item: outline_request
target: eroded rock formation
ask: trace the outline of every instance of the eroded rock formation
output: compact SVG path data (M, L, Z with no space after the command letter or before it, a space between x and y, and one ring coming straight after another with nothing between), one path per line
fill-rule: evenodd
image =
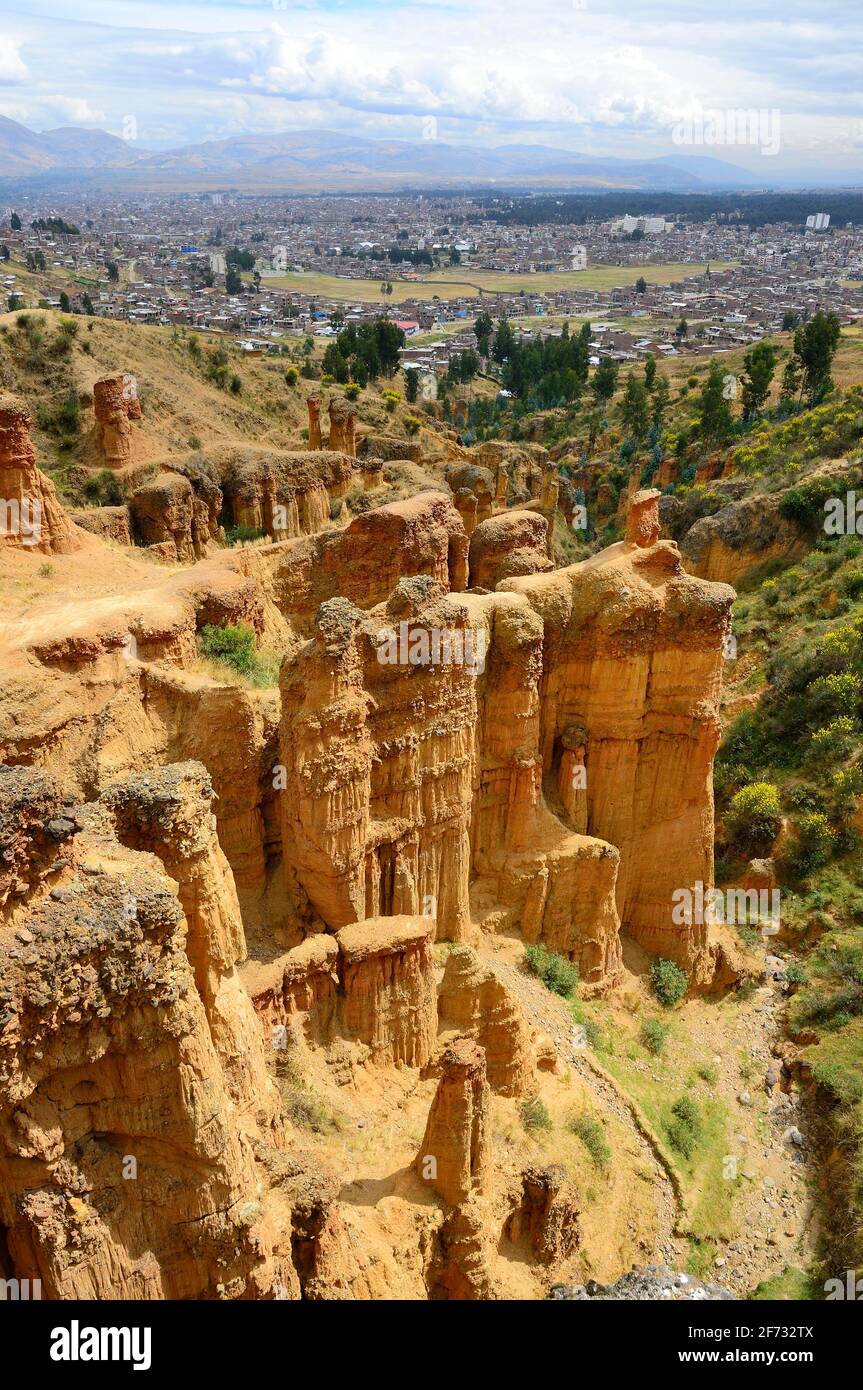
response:
M128 373L122 373L101 379L94 384L93 391L97 444L108 468L120 470L128 467L133 461L133 435L130 421L141 419L141 406L134 377Z
M474 1042L463 1038L450 1045L442 1055L441 1074L416 1162L417 1172L451 1206L459 1206L475 1193L481 1193L488 1180L491 1166L490 1106L484 1050Z
M188 566L171 572L84 536L118 572L117 591L51 608L0 627L5 678L0 706L0 802L0 1233L19 1277L41 1277L46 1297L498 1297L529 1286L535 1296L579 1255L578 1194L559 1167L534 1165L515 1102L564 1085L568 1037L535 1006L541 985L521 970L521 945L537 941L577 963L583 996L614 989L623 977L621 931L685 966L697 988L728 978L707 925L674 922L675 889L712 881L711 767L731 591L685 573L676 544L658 540L657 493L631 496L626 540L579 564L554 570L547 550L560 500L557 466L540 446L486 446L470 454L442 430L430 454L387 435L366 436L354 461L353 414L334 409L340 449L293 452L241 444L195 451L141 484L130 501L131 537ZM248 626L266 659L281 658L279 687L257 688L200 659L197 634L210 624ZM359 492L386 479L388 489L427 488L379 508ZM228 526L248 528L258 543L224 550L212 545ZM5 454L36 468L16 416ZM506 1139L491 1152L492 1124Z
M508 1096L524 1096L535 1090L535 1059L526 1019L512 994L490 965L481 963L474 950L465 945L457 945L449 952L439 995L438 1005L441 1029L468 1036L477 1042L485 1053L489 1085L495 1092Z
M356 463L346 451L322 450L295 453L249 446L215 449L206 458L216 471L234 525L264 534L275 540L314 534L329 525L331 505L342 501L357 471Z
M157 548L165 559L190 562L196 557L192 528L194 509L194 495L191 483L181 474L167 470L135 490L130 501L130 512L134 532L145 546Z
M362 922L343 928L338 934L343 1000L340 1013L346 1034L367 1045L374 1060L422 1068L431 1056L436 1032L436 1011L431 950L432 922L400 917Z
M0 1219L17 1278L41 1279L44 1298L144 1298L267 1295L276 1281L296 1295L299 1284L260 1187L252 1146L265 1076L253 1077L249 1058L235 1073L236 1098L226 1088L220 1054L184 948L187 924L176 885L154 855L122 845L108 804L69 808L50 781L31 769L0 770L0 839L14 850L4 856L4 914L0 928L0 999L4 1000L0 1041ZM22 830L9 829L23 800L34 808ZM202 927L200 967L204 974L222 967L209 961ZM150 792L129 787L124 810L138 802ZM158 791L150 807L159 819Z
M447 467L445 471L447 481L454 494L455 505L464 522L467 535L471 536L475 528L491 516L494 508L495 486L493 476L489 470L470 463L459 463Z
M661 529L658 508L660 493L658 489L637 491L632 497L628 509L625 539L627 544L648 549L658 541Z
M548 521L542 516L529 510L516 509L491 516L476 527L471 537L469 557L470 586L493 590L501 580L516 576L547 571L553 567L547 553Z
M322 446L322 438L320 420L320 397L316 395L310 395L307 399L308 423L308 441L310 450L320 450Z
M40 554L66 554L80 549L84 539L61 507L52 481L37 468L35 450L31 436L31 417L27 409L8 399L0 400L0 545Z
M516 1244L526 1244L533 1257L543 1264L556 1264L570 1257L578 1245L580 1238L577 1201L564 1169L556 1164L545 1167L533 1166L525 1170L521 1178L522 1187L520 1203L507 1223L506 1234Z
M355 436L357 407L344 397L336 396L330 399L328 409L330 424L329 445L330 451L343 452L352 458L356 458L356 440Z

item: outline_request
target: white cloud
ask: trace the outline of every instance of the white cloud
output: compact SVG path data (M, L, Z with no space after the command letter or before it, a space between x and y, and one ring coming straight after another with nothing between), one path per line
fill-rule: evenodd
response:
M260 0L177 0L27 0L31 20L17 15L14 36L0 43L0 81L17 82L16 101L34 122L47 118L61 72L67 120L116 128L126 113L135 111L142 139L188 143L217 135L316 124L356 134L390 129L410 139L424 115L439 118L441 138L492 143L530 139L598 153L671 153L670 130L688 108L781 108L784 152L830 145L834 118L850 126L863 116L863 80L858 59L863 40L863 8L843 0L783 0L781 12L768 0L591 0L580 10L563 0L532 0L529 6L492 0L291 0L286 10Z
M50 94L41 97L41 105L51 112L55 112L72 124L84 126L98 124L106 120L106 111L93 108L85 98L70 97L58 94Z
M0 34L0 82L13 84L26 81L29 75L28 70L21 56L20 50L21 44L6 35Z

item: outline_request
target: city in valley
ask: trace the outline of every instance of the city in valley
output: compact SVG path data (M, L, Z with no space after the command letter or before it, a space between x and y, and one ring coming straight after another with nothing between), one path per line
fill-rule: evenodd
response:
M214 192L200 195L33 200L11 210L2 231L3 280L9 308L40 305L143 324L179 325L231 337L246 351L278 351L296 337L332 338L342 324L369 322L386 313L406 334L404 361L444 374L452 355L478 347L472 324L483 314L510 319L522 339L560 336L564 321L591 322L593 352L621 363L717 353L748 345L822 310L851 325L863 311L863 195L841 194L839 218L821 211L812 195L674 195L667 211L661 195L633 199L652 210L629 213L626 195L501 197L461 195L270 197Z

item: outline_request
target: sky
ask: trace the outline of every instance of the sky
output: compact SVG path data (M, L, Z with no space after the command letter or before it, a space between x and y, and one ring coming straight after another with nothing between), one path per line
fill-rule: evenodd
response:
M155 149L249 133L319 128L375 138L436 139L465 144L537 143L599 155L645 158L684 152L728 159L766 176L795 169L863 169L863 0L550 0L149 0L0 0L0 113L40 131L70 124L100 128ZM742 136L729 111L753 112Z

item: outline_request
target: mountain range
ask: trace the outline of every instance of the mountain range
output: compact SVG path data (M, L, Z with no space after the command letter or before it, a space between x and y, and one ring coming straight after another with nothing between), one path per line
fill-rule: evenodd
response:
M764 182L738 166L715 158L684 154L648 159L599 157L537 145L511 145L483 148L449 144L437 139L416 141L374 140L320 130L245 135L154 151L100 130L68 127L37 133L8 118L0 116L0 179L7 185L117 192L222 190L319 192L471 187L622 189L689 191L762 187Z

